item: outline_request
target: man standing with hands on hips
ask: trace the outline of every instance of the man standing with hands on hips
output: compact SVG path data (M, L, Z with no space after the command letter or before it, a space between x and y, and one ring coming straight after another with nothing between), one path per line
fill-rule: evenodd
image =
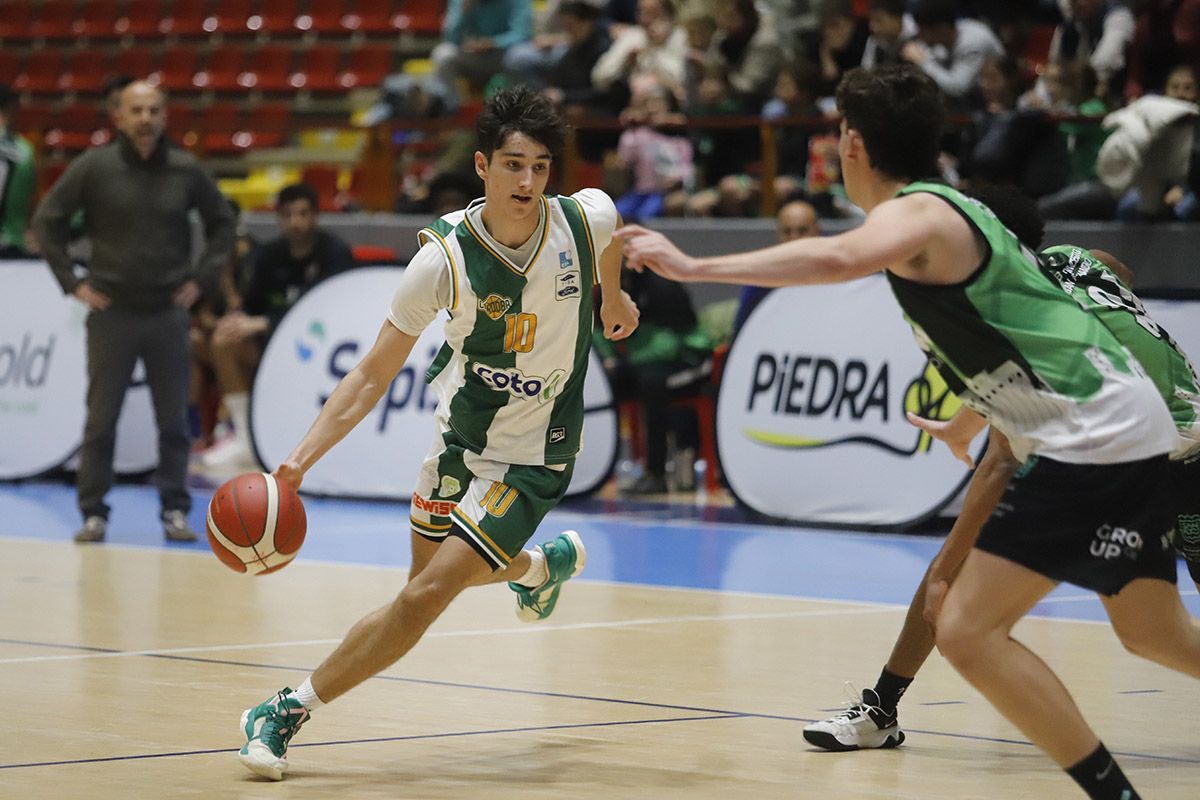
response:
M170 145L165 136L165 97L156 86L137 80L122 91L116 117L118 135L112 143L86 152L75 159L38 208L33 221L34 234L62 289L87 305L87 414L77 484L78 501L85 523L74 538L78 542L97 542L105 539L109 506L103 501L112 484L116 422L137 361L142 360L154 406L159 439L159 462L154 481L160 494L164 535L171 541L192 541L197 537L186 521L192 502L185 485L190 444L186 419L190 374L189 337L191 307L214 280L234 247L235 229L232 211L212 180L191 155ZM72 216L80 211L93 250L86 276L80 278L67 251ZM190 210L197 210L204 225L205 248L197 264L192 264Z

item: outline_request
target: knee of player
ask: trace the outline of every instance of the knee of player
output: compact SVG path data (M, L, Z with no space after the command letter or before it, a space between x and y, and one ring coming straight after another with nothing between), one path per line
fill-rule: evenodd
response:
M428 569L423 569L402 590L393 605L394 610L406 615L427 616L437 616L446 607L463 588L447 580L431 576Z
M960 615L949 609L944 609L939 617L935 633L935 643L942 656L958 669L970 668L980 656L982 633L976 627L972 626Z

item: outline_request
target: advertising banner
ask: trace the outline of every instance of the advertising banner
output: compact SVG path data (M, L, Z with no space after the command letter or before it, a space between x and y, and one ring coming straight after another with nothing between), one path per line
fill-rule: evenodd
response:
M753 312L733 344L725 368L717 407L717 439L722 466L733 494L752 508L773 517L816 524L900 528L933 515L956 493L968 475L966 466L952 457L949 450L906 422L905 411L947 420L959 404L924 358L883 276L877 275L847 284L779 289L768 295ZM983 433L973 447L982 448Z
M284 317L268 344L255 379L251 400L251 429L258 458L270 468L278 464L302 438L336 384L363 358L377 337L401 271L394 267L370 267L339 274L309 291ZM435 395L423 378L443 342L443 317L439 317L421 334L407 362L372 412L307 474L303 488L311 493L362 498L405 499L409 497L420 465L433 441ZM590 492L606 478L615 462L617 430L610 389L602 369L594 356L584 390L588 412L585 418L584 449L576 465L570 493Z
M79 448L82 435L86 381L85 370L85 306L65 297L44 261L0 261L0 341L0 479L28 478L59 466Z

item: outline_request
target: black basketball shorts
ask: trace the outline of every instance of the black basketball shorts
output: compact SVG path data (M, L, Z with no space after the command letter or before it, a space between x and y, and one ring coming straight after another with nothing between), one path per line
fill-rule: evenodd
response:
M1176 558L1169 534L1172 527L1174 505L1169 483L1169 462L1165 455L1140 461L1098 465L1071 464L1035 456L1025 463L1009 484L999 504L983 528L976 546L980 549L1019 564L1053 580L1063 581L1106 595L1114 595L1136 578L1156 578L1175 583Z
M1174 514L1173 523L1173 540L1180 553L1184 557L1193 580L1200 585L1200 454L1189 460L1170 462L1170 480Z

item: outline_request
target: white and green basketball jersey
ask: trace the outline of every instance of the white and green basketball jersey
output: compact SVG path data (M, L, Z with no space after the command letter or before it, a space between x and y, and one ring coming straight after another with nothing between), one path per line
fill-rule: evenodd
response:
M1175 448L1175 428L1160 395L1135 358L1095 316L1085 311L1042 273L1035 254L1023 247L986 206L945 185L920 182L907 185L899 194L927 192L945 199L968 223L985 243L982 264L966 281L951 285L923 284L886 272L894 293L924 350L960 399L1007 436L1019 460L1035 453L1069 463L1120 463L1165 454Z
M1040 253L1040 261L1045 271L1088 312L1096 316L1139 361L1163 397L1175 423L1179 438L1173 458L1187 458L1200 451L1200 380L1192 363L1166 330L1151 318L1140 299L1102 262L1086 249L1070 245L1047 247Z
M609 198L596 190L586 190L589 203L602 199L612 214L598 231L593 229L580 196L541 197L543 223L528 261L518 265L500 251L471 211L484 202L478 199L466 209L444 217L418 234L422 245L434 241L442 250L453 281L445 341L427 374L438 396L437 415L474 450L486 458L509 464L560 464L570 462L580 449L583 418L583 389L593 326L593 287L598 281L598 258L611 237L615 211Z

